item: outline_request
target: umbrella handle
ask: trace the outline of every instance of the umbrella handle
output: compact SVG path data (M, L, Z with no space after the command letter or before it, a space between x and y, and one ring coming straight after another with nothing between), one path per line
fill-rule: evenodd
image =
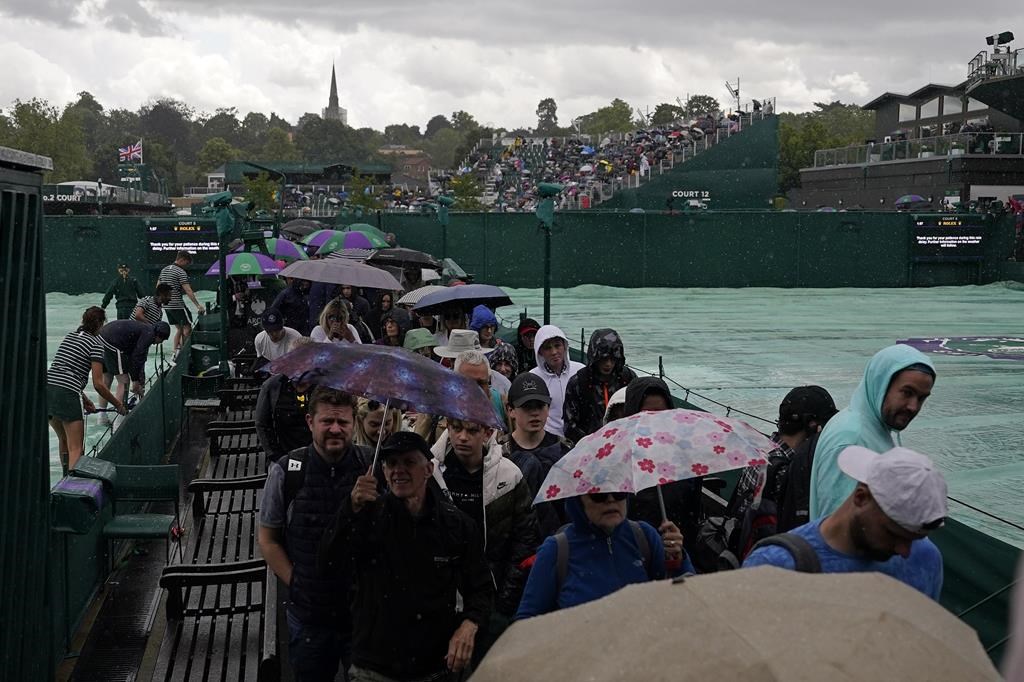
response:
M384 426L387 422L387 418L390 404L390 398L388 398L384 405L384 417L382 421L382 426L378 434L378 438L373 459L367 475L373 475L377 464L382 443L382 439L384 431Z
M668 520L667 515L665 503L662 491L662 487L663 486L659 485L656 487L657 495L663 523Z

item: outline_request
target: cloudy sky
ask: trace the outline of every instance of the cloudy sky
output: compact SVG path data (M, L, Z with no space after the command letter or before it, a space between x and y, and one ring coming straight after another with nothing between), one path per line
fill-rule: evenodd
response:
M966 64L985 44L985 35L1015 29L1024 47L1024 1L992 0L975 11L949 0L886 2L879 0L741 0L697 3L662 0L635 3L600 0L514 0L504 3L443 0L372 0L306 0L300 4L273 0L0 0L0 109L19 98L41 97L61 106L83 90L91 91L105 106L133 108L158 97L178 97L204 112L231 105L242 111L275 111L294 123L303 112L318 112L326 105L331 64L337 64L340 96L351 125L379 128L398 121L424 125L431 115L465 109L483 122L508 128L534 124L537 101L554 96L562 125L618 96L641 109L698 92L728 102L725 81L740 78L743 99L776 97L780 110L802 111L818 101L866 102L885 91L908 92L928 82L956 84L965 78Z

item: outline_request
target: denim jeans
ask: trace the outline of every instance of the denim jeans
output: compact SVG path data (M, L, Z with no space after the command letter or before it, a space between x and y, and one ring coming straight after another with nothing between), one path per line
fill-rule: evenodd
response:
M331 627L304 624L289 611L287 617L289 631L289 659L295 682L333 682L340 667L343 673L341 680L348 680L347 671L350 663L351 641L350 637Z

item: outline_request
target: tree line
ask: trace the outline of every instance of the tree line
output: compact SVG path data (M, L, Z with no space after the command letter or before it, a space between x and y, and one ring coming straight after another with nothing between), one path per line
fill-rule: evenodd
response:
M213 113L200 112L181 100L161 98L133 110L104 107L91 93L82 91L76 100L61 108L41 99L17 100L0 114L0 144L52 157L55 169L45 179L50 183L82 179L117 178L118 148L142 139L146 164L164 181L170 194L180 193L185 186L206 186L206 173L231 160L302 162L388 163L392 160L377 151L385 145L406 145L429 153L434 168L451 169L461 163L479 140L495 134L561 136L632 131L718 111L721 104L711 96L697 94L678 104L661 103L646 115L619 98L561 126L555 98L543 98L536 107L536 127L511 130L488 127L464 110L432 116L424 126L404 123L387 125L382 132L368 127L358 129L310 113L303 116L294 125L275 113L252 112L242 116L235 107L219 108ZM783 114L780 124L780 191L798 186L798 168L811 165L814 150L858 142L872 134L874 115L854 105L816 103L817 111L801 114Z

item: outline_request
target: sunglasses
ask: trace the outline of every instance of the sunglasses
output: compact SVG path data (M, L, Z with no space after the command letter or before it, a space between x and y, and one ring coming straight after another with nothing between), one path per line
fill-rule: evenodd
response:
M628 493L624 492L616 492L608 493L600 492L598 493L588 493L588 498L595 503L602 503L610 501L608 500L623 501L628 497Z

